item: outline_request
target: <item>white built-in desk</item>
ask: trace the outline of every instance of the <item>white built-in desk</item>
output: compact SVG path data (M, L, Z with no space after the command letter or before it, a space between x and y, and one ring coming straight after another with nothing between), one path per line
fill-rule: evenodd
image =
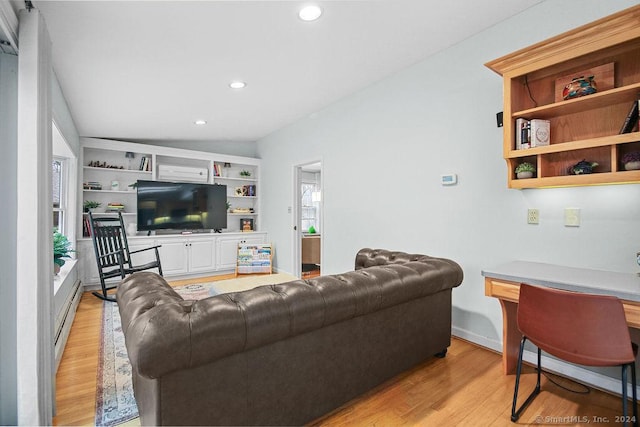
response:
M517 308L520 283L542 286L578 292L616 296L622 300L628 325L634 328L640 328L640 276L632 273L620 273L597 270L567 267L549 264L523 261L515 261L490 269L482 270L482 274L485 278L485 295L498 298L502 307L503 319L503 367L505 374L515 373L519 349L519 344L522 336L517 326Z

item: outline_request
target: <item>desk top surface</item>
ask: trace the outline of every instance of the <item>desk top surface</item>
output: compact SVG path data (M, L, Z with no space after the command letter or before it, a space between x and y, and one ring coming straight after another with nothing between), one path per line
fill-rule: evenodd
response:
M524 261L514 261L492 268L482 270L482 276L516 282L525 283L572 291L616 296L621 299L640 302L640 275L632 273L623 273L562 266L550 264Z

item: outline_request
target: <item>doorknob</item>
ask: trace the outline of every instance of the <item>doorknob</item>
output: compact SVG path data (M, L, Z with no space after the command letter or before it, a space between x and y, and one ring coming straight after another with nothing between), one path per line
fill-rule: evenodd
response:
M297 226L295 226L293 228L295 232L297 230Z

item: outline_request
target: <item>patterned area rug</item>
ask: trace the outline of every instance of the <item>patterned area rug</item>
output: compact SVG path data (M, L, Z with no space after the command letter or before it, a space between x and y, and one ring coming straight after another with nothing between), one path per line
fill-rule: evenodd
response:
M117 303L105 302L103 306L103 317L101 335L101 344L97 377L97 395L95 426L115 426L126 422L138 417L138 411L133 393L131 373L131 367L126 350ZM261 285L281 283L297 279L289 274L273 274L260 276L250 276L213 282L185 285L173 288L185 299L197 300L223 293L247 290Z

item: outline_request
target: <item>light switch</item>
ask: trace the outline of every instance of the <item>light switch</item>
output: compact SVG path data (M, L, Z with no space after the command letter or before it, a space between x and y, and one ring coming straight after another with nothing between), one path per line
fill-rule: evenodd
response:
M565 226L572 227L579 227L580 225L580 209L578 208L565 208Z

